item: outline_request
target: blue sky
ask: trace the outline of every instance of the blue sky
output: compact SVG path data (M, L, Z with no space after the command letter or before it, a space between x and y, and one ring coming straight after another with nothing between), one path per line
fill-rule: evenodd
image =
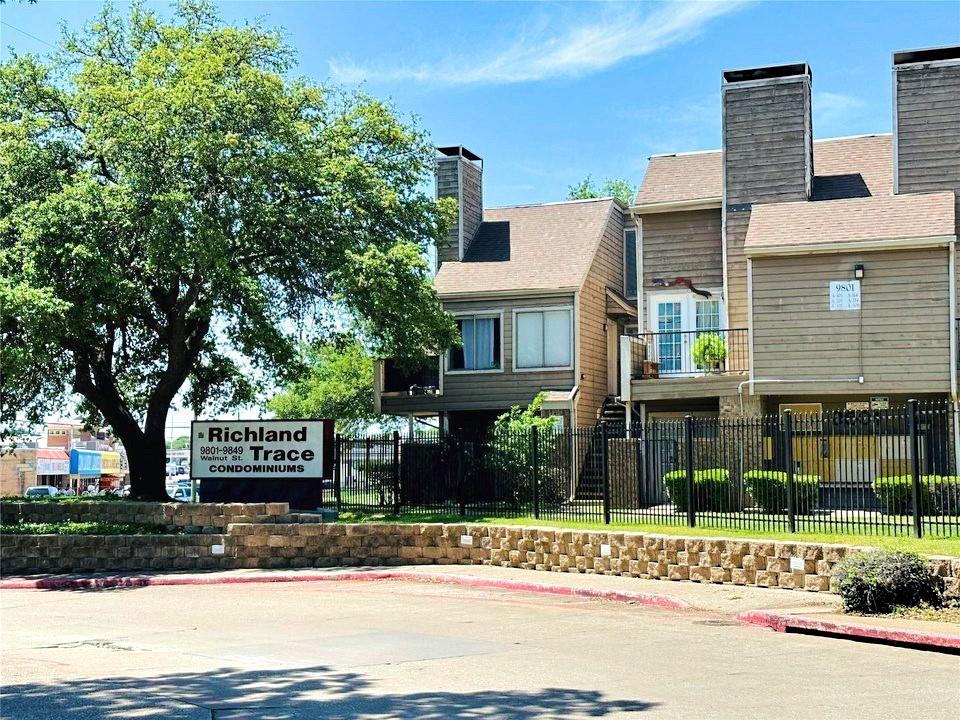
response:
M552 3L332 3L303 2L225 2L219 4L224 18L234 23L256 18L283 29L299 57L298 73L317 81L361 86L370 94L391 99L401 113L416 116L438 144L465 144L485 159L485 199L488 206L562 199L569 185L590 174L597 178L622 177L637 185L651 153L711 149L719 146L719 84L722 69L805 60L814 72L814 131L817 138L891 130L891 52L960 42L960 2ZM96 13L100 3L41 1L33 5L9 3L0 7L2 50L46 52L49 47L24 33L56 45L61 21L74 30Z

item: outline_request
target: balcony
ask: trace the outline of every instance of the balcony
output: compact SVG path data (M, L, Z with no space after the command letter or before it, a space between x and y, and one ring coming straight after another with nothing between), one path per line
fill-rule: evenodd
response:
M693 396L706 393L736 390L736 385L749 373L749 352L748 329L719 329L711 330L649 332L621 336L621 396L625 399L659 399L668 397Z
M422 365L411 367L401 365L392 359L386 359L382 361L382 381L381 394L417 396L435 396L441 394L439 365L439 358L428 358Z

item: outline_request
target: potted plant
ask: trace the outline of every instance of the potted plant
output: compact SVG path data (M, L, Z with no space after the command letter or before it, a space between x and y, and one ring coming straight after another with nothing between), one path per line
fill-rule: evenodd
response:
M727 346L726 341L719 333L707 332L699 335L694 342L692 350L692 356L695 366L699 369L719 373L720 367L727 357Z

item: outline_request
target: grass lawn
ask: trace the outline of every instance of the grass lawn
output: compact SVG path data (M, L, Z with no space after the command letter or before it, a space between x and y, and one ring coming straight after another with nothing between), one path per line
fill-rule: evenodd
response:
M931 537L918 538L895 535L871 535L860 533L826 532L802 532L792 533L755 528L751 529L710 526L687 527L683 525L656 523L624 523L612 522L609 526L596 522L585 522L562 520L535 519L531 516L513 517L484 516L464 518L456 514L444 513L405 513L397 515L387 512L345 510L340 513L339 521L346 522L415 523L437 522L463 524L492 524L519 525L612 531L630 531L694 537L720 537L766 539L797 542L833 543L912 551L924 554L960 556L960 536L947 538Z

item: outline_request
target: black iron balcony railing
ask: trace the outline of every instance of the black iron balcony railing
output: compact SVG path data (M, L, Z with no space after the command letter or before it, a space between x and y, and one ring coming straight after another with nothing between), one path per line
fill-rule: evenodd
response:
M405 393L411 395L439 395L439 360L435 357L430 357L422 365L411 367L404 366L391 359L383 359L383 384L381 392L386 393Z
M746 374L749 370L749 354L748 329L719 329L713 330L646 332L628 336L630 340L631 379L650 379L666 377L692 377L715 374L723 375Z

